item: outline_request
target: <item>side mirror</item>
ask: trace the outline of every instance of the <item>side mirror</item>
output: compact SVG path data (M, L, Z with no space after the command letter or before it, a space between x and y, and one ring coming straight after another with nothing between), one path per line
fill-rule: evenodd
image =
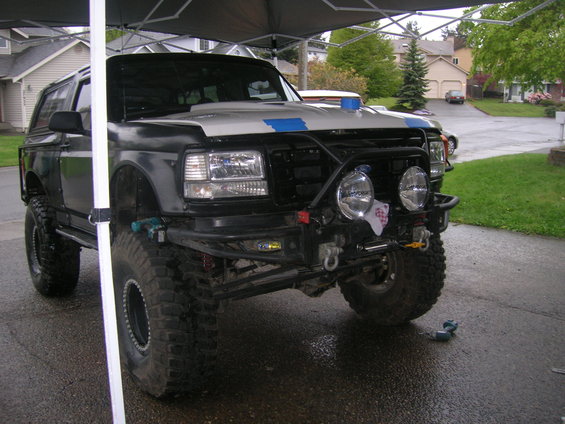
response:
M53 113L50 119L48 127L51 131L74 134L85 135L91 136L91 133L89 130L85 130L82 123L82 117L80 113L75 111L61 111Z

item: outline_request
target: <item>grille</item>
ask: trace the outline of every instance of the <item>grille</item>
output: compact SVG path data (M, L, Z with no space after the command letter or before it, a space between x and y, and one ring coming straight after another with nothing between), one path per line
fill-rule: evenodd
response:
M396 203L397 183L404 170L411 166L419 166L428 171L427 155L402 152L403 147L425 147L426 137L421 129L406 129L404 130L389 130L334 133L336 132L321 132L313 134L337 156L342 160L357 155L362 156L354 160L343 170L343 174L351 171L360 165L370 165L371 170L368 174L372 181L375 189L375 198L386 203ZM300 208L304 207L313 200L338 166L337 162L331 158L329 154L313 142L291 140L287 143L280 143L280 139L275 147L270 147L268 153L272 176L274 201L277 206ZM334 187L332 187L322 201L322 205L329 205L333 200ZM435 133L429 133L432 138L440 139Z

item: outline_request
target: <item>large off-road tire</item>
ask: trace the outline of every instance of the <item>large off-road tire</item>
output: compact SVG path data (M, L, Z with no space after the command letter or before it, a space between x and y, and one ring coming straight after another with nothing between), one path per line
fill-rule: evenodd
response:
M119 232L112 245L113 268L120 347L122 363L141 389L156 397L162 397L198 389L211 374L216 361L217 345L217 331L216 316L218 304L212 297L211 288L207 280L212 272L205 272L199 254L184 249L157 245L147 240L145 235L128 232Z
M340 283L342 293L349 304L359 315L370 320L379 325L397 325L407 322L420 316L429 311L436 302L443 287L445 275L445 259L443 245L439 236L432 236L429 242L429 248L425 251L415 249L399 250L383 255L381 266L350 278Z
M46 296L64 296L73 291L77 284L80 268L80 247L76 242L63 238L55 232L55 213L46 196L37 196L30 199L27 208L25 219L25 241L27 258L32 281L37 291Z

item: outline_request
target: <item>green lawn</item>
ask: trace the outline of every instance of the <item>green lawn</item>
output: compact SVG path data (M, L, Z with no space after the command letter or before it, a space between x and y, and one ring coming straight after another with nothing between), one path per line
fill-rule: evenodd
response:
M390 109L390 108L396 104L397 100L397 98L392 97L388 97L386 98L374 98L370 99L365 103L368 105L380 105L385 106Z
M528 103L502 103L502 101L498 99L484 99L482 100L468 100L468 103L488 114L494 116L523 117L544 117L544 107L530 104ZM385 98L371 98L365 103L368 105L383 105L390 109L395 105L396 105L397 99L393 97L389 97Z
M18 146L22 144L25 136L0 136L0 167L11 166L18 166L18 155L17 150Z
M482 100L468 100L469 103L478 109L492 116L521 117L544 117L544 106L534 105L527 103L504 103L499 99L484 99Z
M446 175L442 191L459 196L461 200L460 204L451 211L451 220L460 223L505 229L531 234L545 235L565 238L565 168L549 165L545 154L519 154L474 161L455 165L455 169Z

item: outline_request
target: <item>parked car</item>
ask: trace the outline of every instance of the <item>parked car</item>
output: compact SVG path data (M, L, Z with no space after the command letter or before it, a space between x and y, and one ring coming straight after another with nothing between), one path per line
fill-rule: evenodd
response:
M23 146L19 146L21 197L27 206L24 235L31 281L43 296L60 296L72 292L78 282L81 248L97 248L96 222L110 221L117 324L123 365L142 389L158 398L196 389L206 383L216 363L218 330L216 315L232 301L293 287L314 298L337 285L352 309L375 325L397 325L420 317L436 303L445 280L445 253L440 237L459 198L439 192L447 166L440 128L425 118L322 103L305 104L276 68L266 62L249 58L208 54L158 53L111 56L107 62L110 209L93 209L90 115L90 70L86 67L48 86L41 93Z
M447 130L443 129L442 128L442 133L446 138L447 136L448 144L448 155L450 156L454 154L455 149L459 148L458 147L458 139L457 135Z
M304 101L320 101L334 103L338 103L344 98L352 98L359 99L361 104L363 104L361 97L358 93L345 91L335 90L302 90L297 91Z
M462 91L456 90L449 90L445 95L445 100L449 103L458 103L463 104L465 100L465 95Z
M389 109L385 106L381 105L371 105L367 106L374 110L379 111L386 111Z

